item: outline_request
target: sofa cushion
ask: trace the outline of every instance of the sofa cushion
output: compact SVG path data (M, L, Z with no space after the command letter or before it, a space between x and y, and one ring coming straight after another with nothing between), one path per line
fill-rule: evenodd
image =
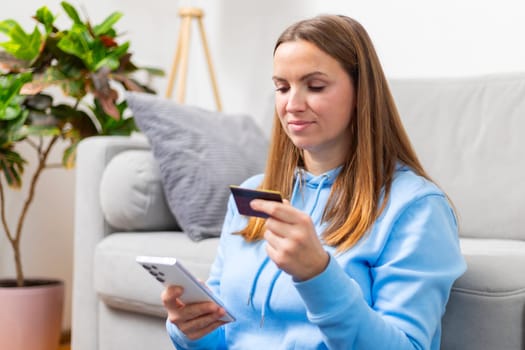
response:
M456 281L453 287L447 309L442 322L443 328L442 349L521 349L523 345L522 341L524 326L523 320L525 293L525 275L522 270L525 265L525 242L513 240L483 239L462 238L460 242L462 252L465 257L468 267L467 272Z
M456 281L454 289L464 291L462 292L490 296L499 296L521 294L525 298L525 275L523 272L523 266L525 266L525 241L510 240L502 239L482 239L462 238L460 241L461 251L466 260L468 267L468 271Z
M418 154L429 173L451 198L459 213L460 234L464 237L497 238L525 240L525 180L525 149L523 141L523 132L525 128L525 73L453 79L392 79L391 85L403 122Z
M198 278L205 281L208 276L210 267L215 257L219 239L215 238L194 242L186 235L181 232L127 232L125 233L114 233L99 242L95 250L94 263L94 289L102 300L108 305L120 309L146 314L164 316L165 314L160 297L164 286L149 275L135 260L137 255L172 256L178 259Z
M153 95L138 93L127 93L126 98L135 118L136 123L148 138L159 166L167 200L172 212L183 230L194 240L218 236L221 230L229 195L228 185L241 183L247 178L264 170L267 147L267 141L262 131L251 117L244 115L232 115L208 111L195 107L179 105Z
M111 159L104 171L100 185L100 202L102 211L107 222L116 229L129 231L166 230L175 230L179 228L166 202L160 177L160 171L151 151L147 150L130 150L120 153Z

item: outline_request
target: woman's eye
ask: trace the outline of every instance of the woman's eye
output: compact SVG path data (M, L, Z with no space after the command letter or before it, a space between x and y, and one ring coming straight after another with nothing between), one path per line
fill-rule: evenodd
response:
M276 87L276 92L284 93L288 91L289 89L289 87Z
M324 86L310 86L309 89L314 92L320 92L326 87Z

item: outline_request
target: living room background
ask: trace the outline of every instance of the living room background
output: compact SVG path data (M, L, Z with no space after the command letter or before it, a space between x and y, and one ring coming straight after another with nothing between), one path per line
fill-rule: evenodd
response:
M179 24L177 9L183 6L198 6L205 11L204 21L223 105L224 111L250 113L258 120L271 116L273 89L271 79L272 62L271 55L275 39L285 26L298 19L321 13L342 13L358 19L367 29L375 44L388 77L458 76L525 71L525 46L523 42L525 24L522 20L525 5L519 0L504 0L497 3L486 0L423 2L415 0L396 1L292 0L243 1L239 0L179 1L153 0L147 2L136 0L92 0L70 2L83 10L93 23L98 23L113 11L121 11L125 15L117 25L125 40L129 40L136 62L141 65L159 67L169 72L176 44ZM75 171L56 169L44 172L25 230L29 244L23 244L25 267L28 275L56 277L65 280L67 289L64 328L69 328L71 319L72 255ZM193 26L188 82L187 103L213 109L215 105L197 29ZM1 10L1 19L16 18L28 31L34 24L30 17L39 6L47 5L54 14L60 12L59 0L25 0L12 2ZM0 234L0 276L12 276L14 272L11 253L4 236ZM6 208L21 206L18 196L7 193ZM164 94L167 78L153 82L159 94ZM60 152L58 148L53 156L58 160ZM58 22L70 20L62 15Z

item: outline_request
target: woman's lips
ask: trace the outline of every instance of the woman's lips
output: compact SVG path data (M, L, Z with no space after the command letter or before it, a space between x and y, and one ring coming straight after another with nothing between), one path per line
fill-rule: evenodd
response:
M298 132L302 131L309 127L309 126L313 124L313 122L305 121L289 121L288 124L288 126L291 131Z

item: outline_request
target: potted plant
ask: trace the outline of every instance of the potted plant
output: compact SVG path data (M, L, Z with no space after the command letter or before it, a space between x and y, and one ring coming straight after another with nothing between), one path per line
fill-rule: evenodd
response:
M65 140L68 145L63 154L61 165L67 168L74 167L76 147L82 139L96 135L128 135L136 129L133 118L125 117L126 101L119 97L119 92L126 90L153 92L150 88L134 79L133 75L139 68L132 63L128 41L119 45L114 25L123 15L117 11L96 26L82 19L76 9L69 3L63 1L60 5L71 21L71 27L62 30L55 26L56 16L45 6L38 9L33 17L37 23L32 31L26 33L15 20L9 19L0 22L0 32L9 39L0 45L5 50L0 53L0 210L1 226L12 248L16 269L16 279L0 279L0 302L7 301L6 292L10 295L20 290L38 290L48 285L56 289L58 294L64 293L61 281L30 280L24 276L20 243L28 211L33 201L39 178L43 171L54 165L49 164L49 155L60 139ZM19 189L27 185L27 196L19 213L9 213L10 218L16 217L16 226L10 228L5 200L6 191L10 188ZM35 326L30 326L30 336L19 338L36 338L39 347L3 342L2 337L15 338L9 327L9 321L5 326L0 315L0 348L48 349L42 345L43 339L34 336ZM36 157L35 169L28 183L22 183L22 175L28 162L17 150L17 144L25 142L35 151ZM56 349L60 328L61 316L58 320L58 333L48 330L55 338L49 349ZM13 315L0 306L13 327L19 327L18 323L13 326ZM151 74L163 74L159 70L140 68ZM29 310L33 319L37 318L34 307ZM11 313L16 312L12 307L14 302L8 302ZM44 323L49 324L51 318L46 318Z

